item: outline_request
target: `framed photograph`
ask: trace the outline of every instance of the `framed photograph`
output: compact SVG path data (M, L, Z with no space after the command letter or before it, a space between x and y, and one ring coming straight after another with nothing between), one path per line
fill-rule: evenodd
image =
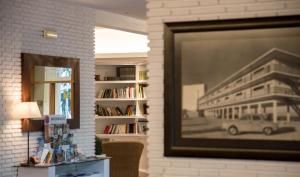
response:
M165 119L164 150L165 156L179 156L221 158L254 159L300 161L300 16L285 16L283 17L275 17L247 19L189 22L166 23L164 31L165 48L164 59L164 87Z

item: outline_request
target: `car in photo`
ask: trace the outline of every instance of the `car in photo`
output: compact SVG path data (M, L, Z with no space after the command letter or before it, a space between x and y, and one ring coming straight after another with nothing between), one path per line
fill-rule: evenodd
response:
M230 135L237 135L241 133L252 132L260 132L265 134L266 135L270 135L274 133L274 132L278 130L278 124L273 122L270 114L244 114L244 115L237 119L233 120L225 120L222 124L222 128L224 128L229 134Z

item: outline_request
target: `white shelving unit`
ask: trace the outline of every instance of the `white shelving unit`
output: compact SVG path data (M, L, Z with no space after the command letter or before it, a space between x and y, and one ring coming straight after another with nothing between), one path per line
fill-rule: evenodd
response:
M95 74L100 75L100 81L95 81L95 104L101 106L113 107L118 106L124 111L127 105L136 105L136 114L129 116L95 116L96 126L96 136L104 141L138 141L144 143L144 148L140 162L140 172L147 174L148 169L147 146L147 134L104 134L105 125L118 124L131 123L135 123L141 121L144 125L147 120L147 115L144 114L142 105L147 103L147 98L141 98L137 97L133 98L98 98L98 94L100 89L105 88L120 88L128 86L133 86L137 91L140 84L148 84L147 80L139 78L139 71L143 70L144 72L146 69L146 63L147 55L143 53L141 54L129 54L107 55L109 54L101 55L96 55L95 66ZM104 80L104 77L109 76L116 76L116 68L119 66L135 66L136 70L135 79L129 80Z
M96 134L103 134L106 125L112 124L131 123L136 123L141 120L146 120L148 116L144 114L144 110L143 105L147 103L147 97L140 97L138 93L139 89L139 86L147 84L147 80L144 78L140 78L140 71L146 71L146 54L142 53L141 54L135 53L133 54L121 54L113 55L115 54L96 55L96 63L95 61L96 69L95 74L100 76L100 80L95 82L95 104L101 107L119 107L124 114L127 105L134 105L135 109L135 114L129 116L125 115L121 116L109 116L97 115L95 116L96 126ZM125 98L107 98L99 97L99 91L105 89L109 89L116 88L117 89L131 87L135 89L135 97ZM118 80L117 75L117 67L135 67L135 79L127 80ZM106 77L110 77L115 79L109 80L105 80ZM134 136L134 134L130 136Z

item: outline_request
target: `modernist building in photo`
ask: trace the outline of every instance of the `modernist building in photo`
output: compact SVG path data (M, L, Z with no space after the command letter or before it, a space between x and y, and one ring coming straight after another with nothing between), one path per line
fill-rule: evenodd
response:
M299 88L300 84L300 56L290 52L274 48L267 52L236 72L213 88L207 91L203 96L198 99L197 108L201 116L212 119L236 119L247 113L253 114L256 113L264 113L269 114L272 118L273 122L283 121L300 120L300 110L299 106L300 102L300 92Z

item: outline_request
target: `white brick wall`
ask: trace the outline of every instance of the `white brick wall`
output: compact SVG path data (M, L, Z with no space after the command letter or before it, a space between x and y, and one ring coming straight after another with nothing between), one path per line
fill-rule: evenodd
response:
M94 86L93 82L94 72L94 37L95 15L94 10L61 3L59 1L47 0L0 0L0 177L10 177L15 176L16 169L11 167L18 164L26 159L27 138L26 134L22 134L20 128L20 121L11 119L12 101L21 99L21 72L20 53L22 52L61 56L80 58L80 101L81 99L80 108L81 128L74 131L75 135L75 142L86 155L94 155L94 145L95 123L93 119L94 105ZM42 38L42 29L47 27L57 30L59 37L56 39L46 39ZM31 150L35 148L36 137L41 135L41 133L31 133Z
M149 169L151 177L300 177L300 163L271 161L245 160L208 159L196 158L167 158L163 156L163 46L163 22L186 21L226 19L284 15L300 14L300 0L147 0L148 15L148 27L151 51L149 53L149 64L148 66L150 79L149 82L149 106L150 104L149 113L149 125L150 129L149 134Z

